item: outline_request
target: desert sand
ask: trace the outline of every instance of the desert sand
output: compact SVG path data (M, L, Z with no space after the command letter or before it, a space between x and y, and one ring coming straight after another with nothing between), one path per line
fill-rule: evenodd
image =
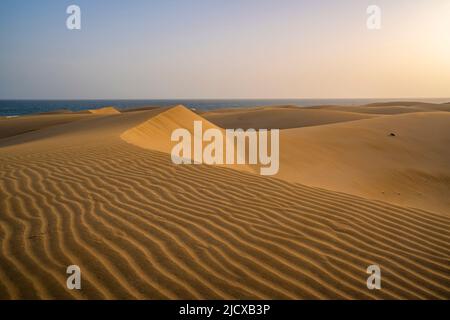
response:
M92 112L52 114L0 119L0 299L388 299L450 299L450 104L393 103L364 106L321 106L310 108L291 106L233 109L196 113L184 107L138 109L122 113L113 107ZM170 133L175 128L191 128L193 120L201 120L207 128L280 128L280 172L274 177L260 177L252 166L173 165L170 158ZM66 285L66 267L74 264L80 266L82 273L82 290L67 290ZM373 264L381 265L382 290L368 290L366 268Z

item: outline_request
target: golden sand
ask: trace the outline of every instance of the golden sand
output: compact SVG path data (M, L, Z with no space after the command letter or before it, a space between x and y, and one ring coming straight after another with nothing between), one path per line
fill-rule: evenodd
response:
M450 299L450 166L449 141L450 116L440 104L427 109L421 105L385 105L354 108L321 107L308 110L292 107L218 111L196 114L182 106L120 113L47 115L0 120L0 299L73 299L164 299L168 298L199 299L328 299ZM228 128L251 126L255 128L281 128L280 173L275 177L262 177L250 170L202 165L174 165L170 159L170 130L204 118L204 126ZM66 289L66 267L73 264L81 266L83 283L80 291ZM368 290L366 268L374 263L382 268L382 290ZM384 108L371 113L369 108Z

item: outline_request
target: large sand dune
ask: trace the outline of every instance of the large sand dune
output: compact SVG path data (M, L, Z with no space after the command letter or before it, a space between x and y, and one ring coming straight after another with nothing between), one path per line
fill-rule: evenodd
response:
M196 138L194 134L194 122L199 120L202 124L202 128L203 132L209 129L216 129L225 134L224 130L181 105L169 108L162 108L156 111L152 117L146 121L125 131L120 137L129 143L146 149L163 152L169 154L178 142L171 139L172 132L177 129L186 129L192 136L190 157L184 157L193 163L194 143L202 143L201 139ZM220 166L247 172L253 172L258 168L257 166L241 165L224 164ZM226 152L225 143L223 146L223 155ZM236 146L234 149L236 155Z
M439 144L447 142L448 116L442 113L379 117L282 131L282 143L297 150L281 150L281 154L299 156L292 163L282 157L280 167L286 166L292 176L296 165L299 172L292 183L281 171L281 179L265 177L228 168L200 165L173 166L165 144L145 141L149 139L168 139L168 129L187 122L172 116L182 114L189 120L202 118L178 106L175 110L159 109L100 116L91 115L85 119L44 127L0 140L0 299L98 298L102 299L127 298L149 299L182 298L276 298L411 299L450 298L450 217L441 210L436 213L417 208L397 205L339 192L299 184L313 167L305 167L315 154L318 158L311 165L318 164L332 176L348 169L351 181L370 168L365 166L365 161L379 164L373 170L383 172L383 165L397 163L399 171L411 168L448 173L448 155ZM366 288L366 267L376 263L382 267L382 290L371 291ZM66 290L66 266L78 264L82 271L82 291ZM340 167L348 164L341 154L343 150L355 151L355 168ZM382 147L396 155L379 163L383 156L377 153ZM430 157L417 158L421 153L430 151ZM409 185L400 179L397 189ZM444 201L437 209L449 209ZM395 137L386 136L392 131L399 135ZM415 142L418 150L409 150Z
M220 128L199 116L186 108L186 107L180 105L173 107L160 109L158 114L151 117L151 118L137 126L133 127L121 134L121 138L128 142L144 148L163 152L170 153L175 142L171 143L171 133L178 128L187 129L193 136L194 126L194 121L201 121L202 123L203 130Z

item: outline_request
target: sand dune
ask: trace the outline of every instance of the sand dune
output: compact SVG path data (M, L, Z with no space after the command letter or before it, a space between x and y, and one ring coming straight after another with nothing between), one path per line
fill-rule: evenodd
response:
M146 140L166 137L169 129L198 118L189 111L179 107L171 110L160 109L101 116L49 127L0 140L0 299L96 298L101 299L162 299L173 298L196 299L204 298L335 299L450 299L450 216L399 206L226 168L200 165L173 166L165 146ZM347 133L351 151L365 143L386 139L386 148L406 149L414 140L418 145L430 137L445 142L438 134L445 132L446 116L436 112L436 116L418 114L411 118L377 118L306 128L282 130L282 143L292 143L300 149L299 138L328 142L330 133ZM72 263L82 267L82 291L67 291L65 268ZM370 291L366 288L366 267L378 263L382 269L382 290ZM391 162L415 164L421 160L405 152ZM434 156L443 150L435 143L430 146ZM399 135L391 142L385 134L394 130ZM444 165L434 158L429 166ZM375 144L371 147L376 151L385 144ZM321 154L310 146L307 153ZM427 130L438 130L436 134L426 135ZM320 136L314 139L314 130ZM363 162L362 154L356 160Z
M375 116L370 115L353 113L354 112L344 112L332 110L323 111L306 108L301 108L293 106L283 106L279 107L273 107L237 109L231 109L205 112L200 114L206 119L223 128L262 129L276 128L278 129L295 128L308 126L312 126L357 120L370 118Z
M367 114L391 115L407 113L425 112L442 111L450 112L450 105L446 104L432 104L428 103L406 102L389 102L387 103L376 103L367 105L359 106L324 106L310 107L313 109L323 109L339 111L353 112Z
M65 114L69 114L73 113L73 111L69 109L65 108L61 108L63 109L59 109L50 111L41 112L34 114L37 115L56 115Z
M120 112L131 112L140 111L153 110L161 108L162 107L154 106L139 106L141 107L136 107L130 108L120 109Z
M102 107L104 108L92 109L88 110L90 113L95 114L107 115L112 114L118 114L121 112L114 107Z
M216 129L221 131L225 134L223 129L217 126L183 106L179 105L174 107L158 109L160 113L152 116L149 120L124 132L120 137L127 142L142 148L163 152L170 154L173 148L178 142L171 142L171 135L173 131L180 128L187 129L194 138L194 121L201 121L203 132L209 129ZM258 167L252 168L248 165L220 165L223 167L233 168L241 171L254 172ZM194 155L194 141L191 142L191 155ZM225 143L224 145L223 154L225 154ZM193 161L192 157L185 157ZM235 152L236 155L236 147Z
M23 133L40 130L41 129L56 125L63 124L87 118L86 115L74 114L54 115L25 116L10 118L6 118L0 119L0 139L16 136Z
M450 170L449 166L450 152L448 146L450 142L450 112L431 112L398 115L318 127L285 130L281 134L281 165L278 177L290 181L390 202L402 205L425 209L450 215ZM389 136L392 132L396 136Z
M224 128L292 128L281 132L280 172L276 177L289 181L389 202L400 205L414 207L450 215L450 152L447 147L450 141L450 113L439 111L443 105L406 102L401 107L394 102L361 106L324 106L311 109L286 106L246 109L210 111L201 115ZM390 110L383 115L364 115L374 109L380 111L379 107ZM428 110L424 112L416 110Z
M169 108L161 108L159 114L153 116L143 123L124 132L121 136L121 138L128 142L138 146L144 148L170 153L172 148L175 143L171 143L171 133L178 128L182 128L186 129L193 135L193 131L194 121L202 121L203 130L214 128L218 129L218 127L187 109L186 107L180 105Z

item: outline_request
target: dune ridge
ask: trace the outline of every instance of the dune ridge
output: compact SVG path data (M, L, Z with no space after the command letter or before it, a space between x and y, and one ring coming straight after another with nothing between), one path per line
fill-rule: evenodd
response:
M402 207L338 192L330 191L216 166L174 166L167 153L130 144L119 136L147 122L150 118L165 117L160 111L148 111L89 119L22 134L7 143L0 141L0 299L121 299L223 299L450 299L450 217L418 209ZM65 290L66 266L76 264L82 268L82 291ZM369 291L366 287L366 267L378 263L382 269L382 291Z
M187 129L193 135L193 127L194 121L201 121L202 123L203 130L212 129L220 129L215 125L181 105L172 107L165 108L158 114L154 116L142 123L126 131L120 135L121 138L130 143L143 148L155 150L163 152L170 153L172 148L175 143L171 143L170 138L173 131L179 128Z

